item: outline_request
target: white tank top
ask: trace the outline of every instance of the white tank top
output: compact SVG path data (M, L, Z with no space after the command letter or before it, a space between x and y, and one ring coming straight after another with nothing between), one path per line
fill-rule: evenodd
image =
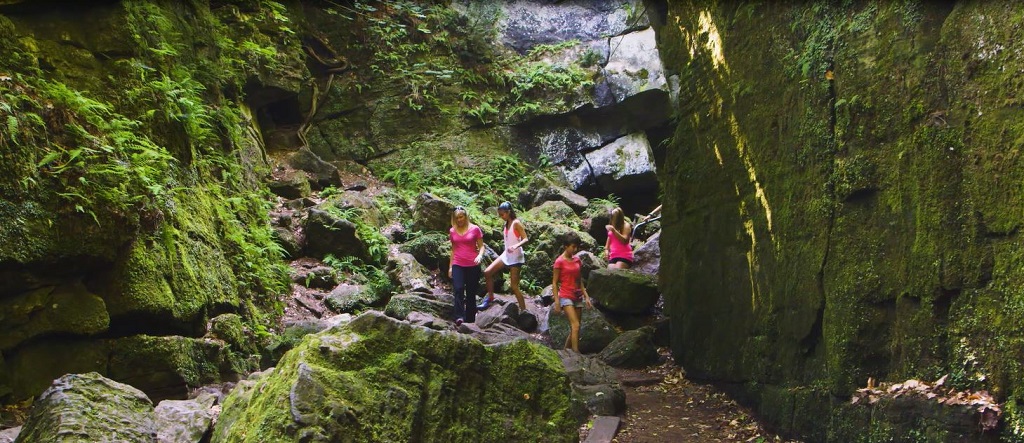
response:
M516 235L515 230L508 227L503 228L504 246L504 250L500 257L506 265L521 264L525 262L525 254L522 247L515 248L512 253L508 252L509 247L520 242L521 238Z

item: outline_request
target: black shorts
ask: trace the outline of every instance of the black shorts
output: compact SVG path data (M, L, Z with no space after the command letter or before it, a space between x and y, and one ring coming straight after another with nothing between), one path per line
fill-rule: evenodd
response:
M608 264L613 264L619 262L625 263L631 267L633 263L632 260L620 257L616 257L609 260Z
M523 265L523 263L516 263L514 264L513 264L505 265L510 268L521 268Z

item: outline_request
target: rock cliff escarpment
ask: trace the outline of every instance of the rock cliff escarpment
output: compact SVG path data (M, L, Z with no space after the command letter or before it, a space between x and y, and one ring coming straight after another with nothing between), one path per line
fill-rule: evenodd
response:
M660 173L664 190L662 287L673 323L673 353L689 374L730 385L779 428L813 441L872 441L870 434L931 441L981 441L991 437L973 416L975 428L960 429L932 406L919 410L850 405L850 395L869 381L936 380L946 374L956 390L990 390L1005 406L1003 437L1021 439L1022 354L1024 295L1020 228L1024 203L1020 151L1024 137L1024 115L1018 95L1024 78L1021 9L1006 3L861 2L843 7L829 3L803 4L668 2L655 19L659 49L669 74L679 74L678 123Z

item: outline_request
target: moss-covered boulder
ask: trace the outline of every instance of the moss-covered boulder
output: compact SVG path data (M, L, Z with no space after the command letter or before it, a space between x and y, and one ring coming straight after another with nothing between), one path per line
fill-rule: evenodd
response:
M628 331L621 334L599 353L599 358L610 366L624 368L635 368L648 366L657 363L660 357L652 339L656 329L652 326L648 326Z
M526 220L534 220L542 222L579 226L579 218L571 207L561 200L549 200L542 203L537 206L530 209L521 216Z
M447 269L448 262L451 254L451 243L447 231L443 232L430 232L417 236L400 246L400 251L412 254L418 262L431 269Z
M366 285L350 284L344 283L335 287L331 291L324 299L324 304L333 311L337 313L354 313L370 307L383 304L382 297L375 292L372 288Z
M8 350L25 340L44 334L69 334L87 336L106 331L109 325L109 318L103 298L91 293L81 282L56 287L48 286L0 300L0 349Z
M430 296L425 294L400 294L391 297L384 311L387 315L401 320L406 319L411 312L419 312L429 314L440 319L453 319L454 313L453 301L451 295L446 295L439 297Z
M153 403L142 391L106 378L97 373L70 374L56 380L36 401L18 437L18 441L28 443L86 441L156 442L157 436Z
M318 209L310 209L303 225L306 235L304 252L314 257L322 258L329 254L338 257L353 256L366 259L368 252L367 247L357 234L357 225L353 222L340 217L331 212Z
M424 231L438 231L447 233L451 226L451 218L455 205L431 193L421 193L416 199L414 208L412 228Z
M639 314L649 311L657 302L660 295L655 277L629 269L602 268L593 270L589 275L587 282L588 292L594 302L610 312L626 314Z
M579 348L580 353L599 353L620 334L600 310L584 306L580 317ZM556 349L562 349L570 332L570 327L568 319L565 314L555 314L553 308L548 311L547 323L552 346Z
M273 371L239 387L227 397L213 436L213 442L260 441L403 441L418 440L427 442L578 441L576 422L569 414L570 386L555 352L522 340L490 347L464 336L412 326L375 313L365 313L347 325L308 337L301 345L287 354Z

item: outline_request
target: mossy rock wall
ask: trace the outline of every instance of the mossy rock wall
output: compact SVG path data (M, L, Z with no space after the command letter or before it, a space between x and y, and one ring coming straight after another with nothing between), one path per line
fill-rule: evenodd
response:
M934 380L947 373L957 389L987 389L1007 404L1007 435L1019 428L1018 400L1024 391L1021 313L1024 309L1021 226L1024 202L1020 150L1024 141L1024 111L1020 104L1024 12L1009 3L866 2L809 4L670 2L657 20L659 50L671 75L679 75L678 123L660 174L664 190L661 285L672 324L672 353L691 375L729 384L781 430L824 442L844 427L850 394L872 377L882 381Z
M84 347L102 347L106 341L148 336L203 336L208 319L223 312L237 312L255 326L276 312L276 295L287 290L287 278L266 217L269 198L261 183L269 169L261 148L259 118L253 114L262 90L297 90L308 75L299 39L293 35L287 6L263 0L243 5L197 0L54 5L7 1L0 9L0 126L0 213L6 221L0 231L0 317L8 328L0 366L0 400L19 400L39 393L40 374L62 374L82 365L69 358L45 358L56 339ZM72 286L81 290L60 292L61 298L80 293L82 300L59 299L60 307L87 305L74 315L42 305L28 306L18 300L37 300L33 293ZM209 377L185 379L188 385L218 380L219 365L241 367L214 356ZM155 358L176 358L174 351L156 349L138 353ZM117 377L119 369L102 362L101 372ZM124 361L132 361L131 350L125 350ZM46 311L41 317L25 310ZM30 378L34 383L15 385Z

